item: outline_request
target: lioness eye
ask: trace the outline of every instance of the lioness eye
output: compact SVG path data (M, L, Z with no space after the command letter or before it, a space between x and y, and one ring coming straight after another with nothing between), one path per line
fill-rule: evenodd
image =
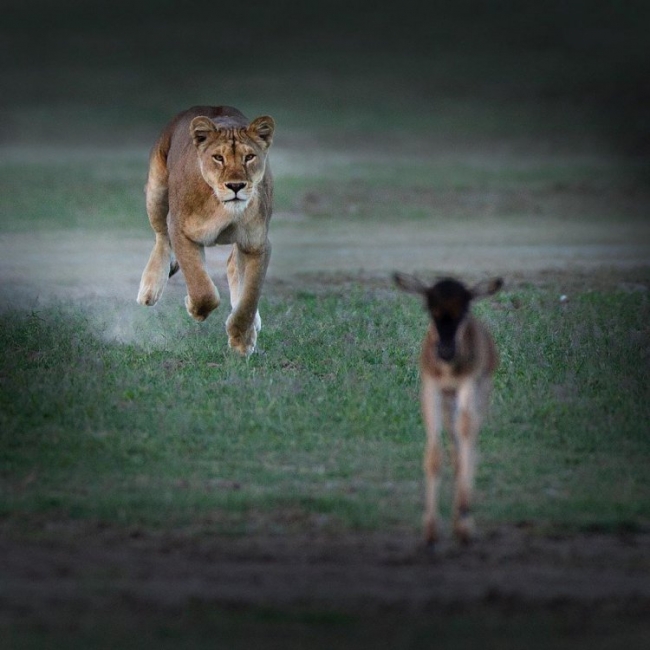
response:
M212 156L213 160L220 163L223 163L224 159L223 156L216 154Z
M256 157L255 154L250 153L245 156L245 162L249 162L253 160Z

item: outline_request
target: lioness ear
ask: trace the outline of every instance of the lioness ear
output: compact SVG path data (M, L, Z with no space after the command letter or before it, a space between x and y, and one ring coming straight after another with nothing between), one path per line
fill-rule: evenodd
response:
M208 117L202 116L198 116L193 119L190 125L190 134L196 147L198 147L201 143L205 142L212 133L217 131L217 127Z
M422 294L426 294L426 285L420 280L414 276L396 271L393 275L393 280L398 287L402 290L409 293Z
M503 279L499 277L495 277L478 283L470 289L471 294L473 299L485 297L494 294L500 290L504 283Z
M262 116L257 118L249 125L248 130L250 133L262 140L265 144L266 148L270 147L272 143L275 126L275 123L272 117L268 116Z

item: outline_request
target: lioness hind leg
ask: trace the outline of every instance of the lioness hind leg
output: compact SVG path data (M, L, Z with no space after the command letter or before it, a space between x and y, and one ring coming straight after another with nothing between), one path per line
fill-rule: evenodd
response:
M147 264L143 272L137 298L137 302L142 305L151 306L155 304L163 293L167 280L177 269L177 264L172 261L172 249L167 226L167 219L169 208L168 197L167 174L165 158L157 149L151 156L148 179L145 187L146 197L146 208L150 224L155 234L156 239Z
M166 236L157 234L154 246L147 264L143 272L137 298L137 302L142 305L149 306L153 306L159 299L162 294L168 279L174 273L172 273L175 262L172 264L172 250L169 240Z

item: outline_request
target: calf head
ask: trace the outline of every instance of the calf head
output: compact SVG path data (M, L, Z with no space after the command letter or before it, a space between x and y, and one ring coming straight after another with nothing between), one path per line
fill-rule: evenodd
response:
M425 304L438 334L437 355L442 361L451 362L456 355L456 345L464 322L470 310L470 305L472 300L494 294L502 287L504 281L500 278L494 278L481 282L470 288L466 287L463 283L452 278L442 278L430 287L414 276L400 273L395 273L393 277L396 284L402 290L420 295L424 298Z

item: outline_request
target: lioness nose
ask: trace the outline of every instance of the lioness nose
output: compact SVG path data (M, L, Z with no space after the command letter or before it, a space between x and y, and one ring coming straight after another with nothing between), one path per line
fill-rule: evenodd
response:
M232 183L227 183L225 184L228 189L232 190L236 195L238 191L239 191L245 187L246 183L242 182L230 182Z

